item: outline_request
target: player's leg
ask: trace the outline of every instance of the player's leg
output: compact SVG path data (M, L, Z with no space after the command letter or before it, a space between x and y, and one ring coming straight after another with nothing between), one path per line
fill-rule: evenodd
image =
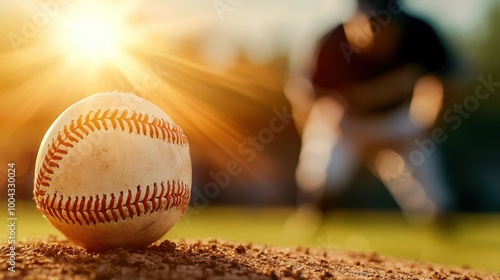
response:
M330 160L327 168L326 191L325 195L334 197L342 194L347 188L352 181L355 173L356 172L361 160L361 154L362 147L358 146L356 141L347 137L340 137L332 148L330 155Z
M416 149L410 140L406 140L399 143L393 143L386 148L379 151L374 158L372 165L372 169L376 175L385 185L403 211L407 214L417 214L432 217L440 213L445 212L451 209L453 204L453 196L446 184L440 162L440 156L437 149L431 154L427 155Z
M298 166L296 172L297 183L299 188L297 201L299 205L308 204L319 205L327 191L332 194L339 193L342 189L346 187L351 178L358 160L358 156L353 141L348 140L340 129L339 124L341 117L338 111L338 104L330 98L322 98L315 102L312 108L305 126L302 137L302 146Z
M412 170L406 161L400 150L397 153L393 146L392 148L385 147L376 153L370 162L370 166L374 174L381 180L405 214L423 214L431 217L435 212L435 206L427 196L425 189L415 178Z
M416 149L408 150L404 152L407 164L410 170L413 170L412 174L415 179L424 189L427 197L434 205L437 213L446 212L452 209L454 204L454 197L448 185L444 175L441 153L439 147L435 147L435 150L431 154L426 154L421 151ZM416 154L425 156L422 160L418 161L414 158Z
M332 135L332 138L317 138L313 141L304 141L296 174L298 187L297 198L297 211L289 217L285 225L284 229L294 231L296 236L306 239L310 238L321 226L323 215L325 196L338 195L347 187L353 175L358 160L357 153L349 144L348 140L343 138L339 135ZM335 131L330 127L324 127L318 126L317 129L322 129L330 132Z

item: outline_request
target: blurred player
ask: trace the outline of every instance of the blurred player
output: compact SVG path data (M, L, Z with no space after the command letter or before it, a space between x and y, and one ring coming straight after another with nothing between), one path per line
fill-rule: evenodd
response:
M350 184L360 163L365 163L386 186L405 213L416 213L431 216L452 209L454 200L442 177L437 144L430 132L441 110L443 98L443 84L452 60L434 30L423 21L407 14L401 10L400 2L396 0L358 0L358 9L352 18L329 32L320 41L308 66L291 75L285 91L292 105L298 130L302 138L302 147L296 177L299 188L299 204L304 207L320 205L325 197L338 197Z

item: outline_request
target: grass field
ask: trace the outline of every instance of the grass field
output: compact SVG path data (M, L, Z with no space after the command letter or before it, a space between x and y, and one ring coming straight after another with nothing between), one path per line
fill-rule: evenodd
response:
M308 230L313 222L305 220L290 223L289 217L293 214L292 209L281 208L275 209L255 209L219 207L205 209L182 219L165 237L169 239L192 238L216 238L246 242L253 242L285 246L296 245L312 247L334 248L362 251L375 251L382 255L429 261L435 263L456 266L463 266L500 273L500 215L456 215L452 217L455 223L448 229L427 225L410 225L399 212L335 212L327 215L314 233ZM34 202L17 202L17 239L45 237L50 234L61 235L35 210ZM5 220L6 211L1 211L1 218ZM1 243L6 243L7 237L3 232L4 237Z

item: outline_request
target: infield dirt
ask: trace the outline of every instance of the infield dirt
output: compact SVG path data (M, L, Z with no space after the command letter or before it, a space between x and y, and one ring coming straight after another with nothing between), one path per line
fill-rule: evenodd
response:
M184 279L361 279L434 279L439 280L500 279L500 275L463 268L455 268L426 263L380 256L375 253L366 253L293 247L287 248L248 243L243 244L220 240L181 240L174 242L168 240L154 244L145 249L115 249L99 253L86 251L66 241L51 237L43 241L23 241L16 249L15 273L7 271L9 264L4 261L0 262L0 278L5 279ZM1 245L1 256L6 256L9 251L8 245Z

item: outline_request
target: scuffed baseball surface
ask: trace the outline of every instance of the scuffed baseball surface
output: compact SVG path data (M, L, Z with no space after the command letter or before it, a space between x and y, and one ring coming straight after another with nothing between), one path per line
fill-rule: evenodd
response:
M452 268L427 263L383 257L373 253L361 253L302 248L298 247L284 248L247 243L243 244L218 240L201 241L197 240L165 241L156 243L142 250L119 248L100 253L93 253L74 246L70 243L53 237L48 240L17 244L16 273L0 274L0 279L4 277L35 279L180 279L335 279L400 279L417 280L422 279L453 280L500 279L500 275L463 268ZM7 262L0 262L0 270L7 271ZM5 245L0 247L0 253L7 253L9 248Z
M99 251L117 247L128 247L143 248L159 239L172 228L187 209L190 197L191 181L191 162L187 140L181 128L174 123L170 117L155 105L130 93L116 91L95 94L76 103L64 111L55 121L44 136L37 158L35 170L34 196L38 209L42 212L49 222L74 243L91 250Z

